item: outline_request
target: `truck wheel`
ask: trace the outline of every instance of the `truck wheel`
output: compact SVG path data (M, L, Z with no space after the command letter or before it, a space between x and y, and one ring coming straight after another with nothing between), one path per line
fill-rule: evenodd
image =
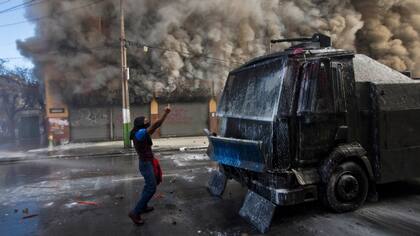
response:
M364 170L357 164L353 162L345 162L335 167L328 179L328 182L323 185L321 191L322 195L322 199L327 206L328 207L337 212L343 212L354 211L364 204L367 196L369 184L367 176Z

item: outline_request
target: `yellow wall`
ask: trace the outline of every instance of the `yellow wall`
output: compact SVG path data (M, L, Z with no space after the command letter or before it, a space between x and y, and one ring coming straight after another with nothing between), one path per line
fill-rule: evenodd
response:
M158 114L158 107L159 109L158 103L155 98L153 98L150 104L150 114L154 115Z
M213 97L209 102L209 112L212 113L216 112L217 108L217 103L215 99Z
M53 89L53 83L48 76L46 76L45 83L45 93L46 113L46 117L49 118L66 118L69 116L68 112L68 108L66 104L64 102L59 92ZM64 108L64 113L50 113L50 108Z

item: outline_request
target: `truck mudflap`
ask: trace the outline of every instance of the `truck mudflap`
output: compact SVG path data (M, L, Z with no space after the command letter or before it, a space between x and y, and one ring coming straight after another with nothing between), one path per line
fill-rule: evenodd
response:
M225 165L231 166L257 172L264 172L265 168L265 164L264 157L261 150L262 142L260 141L247 140L230 138L212 136L208 136L210 144L209 151L209 157L213 160Z
M210 193L214 196L222 196L225 190L227 182L227 178L225 174L219 170L213 170L211 173L208 184L208 186L207 186Z
M295 189L271 189L261 185L256 188L252 188L248 192L239 213L243 218L256 227L261 233L265 233L269 230L275 210L278 206L293 205L299 203L316 200L317 192L317 186L314 185L302 186ZM269 192L268 195L262 191L260 191L263 187ZM259 184L254 182L257 186Z
M271 202L267 200L263 197L252 191L248 191L247 196L246 194L245 200L240 210L239 214L247 221L256 227L260 233L266 233L269 229L276 209L276 205Z

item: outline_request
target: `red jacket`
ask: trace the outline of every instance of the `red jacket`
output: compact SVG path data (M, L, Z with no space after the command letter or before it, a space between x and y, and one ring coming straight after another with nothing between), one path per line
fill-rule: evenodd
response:
M156 179L156 184L158 185L162 182L163 178L163 174L160 166L159 160L155 158L154 157L152 161L153 169Z

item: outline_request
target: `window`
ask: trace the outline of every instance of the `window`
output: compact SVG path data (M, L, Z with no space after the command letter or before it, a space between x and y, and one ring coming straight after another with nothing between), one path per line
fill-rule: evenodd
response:
M338 112L346 112L345 96L344 85L343 77L342 73L343 69L343 65L339 63L335 62L331 62L331 78L333 86L334 104L335 110Z
M318 61L306 62L308 63L303 64L300 76L301 76L301 84L299 101L298 110L298 114L301 115L305 113L329 113L333 112L334 104L331 83L329 80L328 72L329 66L326 62Z

